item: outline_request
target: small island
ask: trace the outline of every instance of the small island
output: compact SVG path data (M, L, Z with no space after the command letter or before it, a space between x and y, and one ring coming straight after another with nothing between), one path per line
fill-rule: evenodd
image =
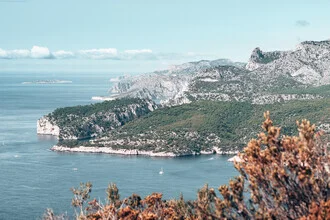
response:
M69 84L73 82L69 80L38 80L34 81L22 82L22 84Z

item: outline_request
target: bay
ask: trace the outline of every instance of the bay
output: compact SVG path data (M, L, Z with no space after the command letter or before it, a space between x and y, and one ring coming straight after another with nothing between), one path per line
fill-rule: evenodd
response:
M153 192L162 192L165 199L178 198L181 192L185 199L195 199L197 190L207 183L212 187L216 188L237 174L231 163L227 162L228 156L213 155L176 158L157 158L138 156L127 156L100 154L66 153L51 152L49 148L57 142L56 138L49 136L37 136L36 131L36 123L39 118L59 107L79 105L94 103L91 99L92 96L105 96L111 85L109 79L122 75L118 73L74 73L58 72L54 73L32 72L0 72L0 178L1 200L0 219L40 219L46 208L51 208L57 213L65 213L72 214L74 209L70 206L72 195L69 188L78 186L80 182L92 181L93 185L92 197L99 198L104 201L106 195L105 190L109 182L116 183L122 198L135 193L145 196ZM29 82L39 80L71 80L72 84L21 84L25 82ZM164 169L164 175L159 175L160 168Z

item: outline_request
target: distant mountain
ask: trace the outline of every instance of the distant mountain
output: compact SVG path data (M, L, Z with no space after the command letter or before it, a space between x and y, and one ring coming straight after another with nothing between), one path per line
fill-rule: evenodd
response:
M185 63L181 65L175 65L166 70L153 72L131 77L129 76L124 77L111 88L110 92L116 95L113 95L118 98L127 96L132 97L147 98L160 101L160 100L165 101L163 100L172 99L181 96L185 92L189 90L189 86L194 77L200 72L206 71L207 69L212 68L219 66L235 66L239 68L243 68L246 64L238 62L233 62L227 59L220 59L211 61L207 60L203 60L196 62L191 62Z
M126 77L112 87L111 91L115 97L123 97L127 96L132 97L147 98L159 101L165 105L176 105L197 100L244 101L248 101L257 104L263 104L286 101L294 99L300 100L321 98L322 94L309 93L303 92L313 87L330 84L330 41L307 41L299 44L295 50L289 51L282 51L264 52L259 48L254 49L247 64L233 62L227 59L221 59L212 61L204 60L196 62L191 62L171 67L167 70L154 72L133 77ZM292 92L295 89L296 93Z
M304 84L315 85L313 86L328 84L330 83L330 41L306 41L301 43L292 51L284 51L264 52L257 48L253 51L249 61L246 67L247 70L254 71L264 79L267 78L272 78L280 76L286 76L290 77L296 81Z

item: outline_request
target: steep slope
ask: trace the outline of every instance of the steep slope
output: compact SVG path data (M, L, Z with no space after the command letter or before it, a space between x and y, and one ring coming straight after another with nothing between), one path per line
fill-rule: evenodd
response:
M256 48L252 53L249 62L244 66L239 63L232 63L227 60L205 61L193 62L174 67L167 70L124 79L116 84L111 91L121 98L127 96L132 97L150 98L169 106L187 103L196 100L239 101L248 101L253 103L262 104L287 101L294 99L301 100L322 98L322 94L293 94L288 90L293 89L304 89L323 85L330 84L330 41L307 41L299 44L295 50L289 51L283 51L263 52L260 48ZM288 91L288 94L283 94L283 90Z
M296 81L304 84L316 86L330 83L330 41L306 41L301 43L292 51L288 51L262 52L258 47L254 50L248 63L245 68L254 72L264 80L275 78L279 76L286 76L290 77Z
M70 107L60 108L38 120L37 125L37 134L49 134L57 136L61 139L84 139L98 136L123 125L130 121L145 115L157 109L157 105L150 100L133 98L128 99L124 98L125 99L111 101L107 101L90 105Z
M188 90L188 86L196 74L209 68L215 67L220 65L227 66L235 66L243 68L245 64L231 61L227 59L219 59L211 61L205 60L195 62L191 62L180 65L173 66L167 70L161 71L157 71L150 73L145 74L138 76L121 78L120 82L116 83L110 90L111 93L113 93L113 97L132 97L147 98L152 99L157 101L170 99L174 99L181 96L184 92Z

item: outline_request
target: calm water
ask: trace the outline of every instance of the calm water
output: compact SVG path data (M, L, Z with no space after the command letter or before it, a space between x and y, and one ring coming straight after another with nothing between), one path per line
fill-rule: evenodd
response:
M93 185L92 197L105 199L105 190L109 182L117 183L122 197L128 196L134 192L144 196L152 192L162 192L166 199L178 197L181 192L186 199L194 199L198 188L202 187L206 183L216 188L220 185L228 182L236 173L232 165L227 162L228 156L206 156L179 158L156 158L129 156L122 156L98 154L84 154L58 153L50 151L49 148L56 143L56 139L48 136L36 136L36 123L37 119L59 107L92 103L91 97L106 95L110 85L109 78L115 77L117 74L83 74L73 73L69 74L59 73L54 74L46 73L0 73L0 182L1 196L0 219L35 219L40 218L47 207L53 208L56 213L72 212L70 187L77 186L82 182L91 181ZM34 85L21 83L26 81L45 80L49 79L72 80L73 84ZM159 169L164 168L164 174L159 176Z

